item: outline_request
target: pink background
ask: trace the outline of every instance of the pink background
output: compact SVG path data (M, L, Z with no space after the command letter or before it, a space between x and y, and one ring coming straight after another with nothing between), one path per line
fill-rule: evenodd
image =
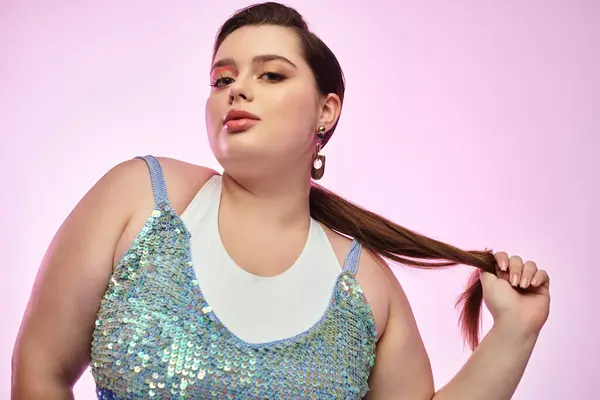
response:
M597 399L600 359L598 302L595 293L599 276L600 132L599 39L600 3L593 1L398 1L313 1L292 2L339 57L348 80L347 99L338 131L327 148L328 161L324 184L362 205L428 235L468 248L490 247L522 255L550 271L553 281L552 313L514 399ZM0 335L0 398L8 398L12 347L37 267L55 231L78 200L106 170L122 160L147 153L173 157L218 168L205 141L203 107L207 94L212 40L220 24L236 9L250 4L244 1L220 1L211 7L205 1L115 1L30 1L4 0L0 2L0 152L3 276L0 293L3 328ZM467 357L458 334L453 304L470 269L431 273L398 268L397 273L413 305L431 360L438 388L452 378ZM93 381L87 372L76 387L76 399L94 399Z

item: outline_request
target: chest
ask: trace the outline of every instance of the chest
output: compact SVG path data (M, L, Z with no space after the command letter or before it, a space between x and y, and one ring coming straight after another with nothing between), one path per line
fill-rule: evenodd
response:
M184 225L168 210L155 210L117 266L100 307L92 342L92 371L100 394L108 398L170 398L187 396L201 398L280 398L299 397L332 398L358 398L364 394L375 353L374 322L359 285L351 274L341 274L328 309L323 318L313 328L291 338L258 345L245 342L228 331L205 300L198 284L190 257L189 241Z

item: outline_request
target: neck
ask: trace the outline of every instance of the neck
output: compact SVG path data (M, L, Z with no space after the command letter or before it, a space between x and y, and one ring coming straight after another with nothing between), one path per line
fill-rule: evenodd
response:
M309 203L310 183L310 177L303 175L289 176L282 173L277 173L269 177L251 177L235 178L224 171L222 182L222 206L241 220L250 221L258 221L262 224L290 227L288 225L305 224L309 221L310 213Z

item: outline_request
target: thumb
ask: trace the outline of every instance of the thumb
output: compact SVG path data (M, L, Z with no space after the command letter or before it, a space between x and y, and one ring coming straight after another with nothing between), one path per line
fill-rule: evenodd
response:
M484 271L480 270L480 279L483 286L484 286L491 283L496 280L499 279L497 276L491 273Z

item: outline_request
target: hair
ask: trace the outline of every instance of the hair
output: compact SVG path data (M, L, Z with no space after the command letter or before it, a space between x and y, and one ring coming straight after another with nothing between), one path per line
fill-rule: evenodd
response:
M459 323L463 336L472 351L478 346L483 292L480 277L480 270L496 274L496 261L491 250L477 251L466 251L445 243L427 237L403 227L387 219L350 202L338 195L313 182L310 191L309 199L311 216L331 229L343 235L354 238L379 259L384 258L408 266L424 269L438 269L461 265L473 266L478 268L471 276L464 291L457 300L456 306L459 310ZM275 2L267 2L250 6L239 10L225 22L217 33L213 51L213 57L227 36L238 29L245 26L275 25L291 29L296 32L300 40L302 55L313 73L318 91L323 95L335 92L343 103L345 88L345 82L341 67L336 57L326 44L309 29L302 15L292 8ZM331 137L337 126L337 122L325 135L322 143L323 147Z

